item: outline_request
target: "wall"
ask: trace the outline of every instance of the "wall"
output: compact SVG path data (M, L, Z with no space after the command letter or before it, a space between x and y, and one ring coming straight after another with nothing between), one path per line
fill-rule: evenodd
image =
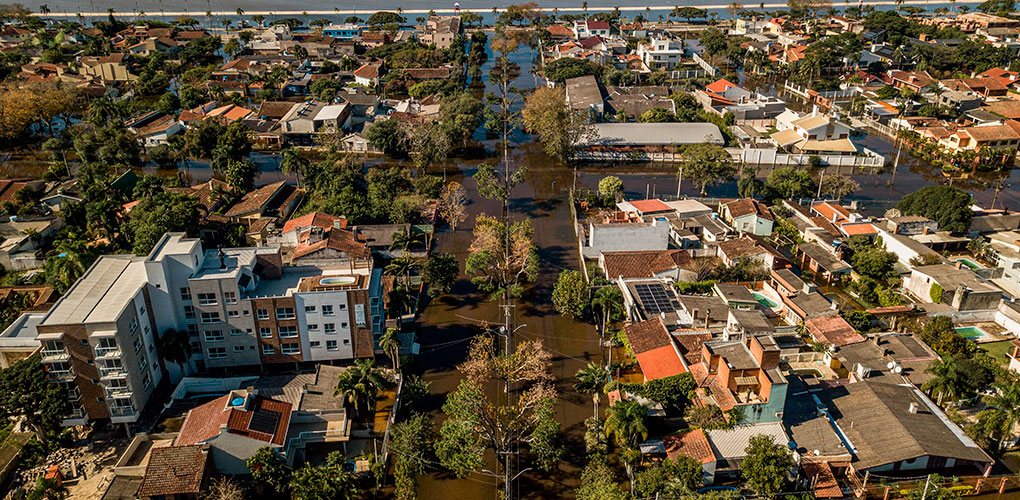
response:
M668 223L649 224L633 223L632 224L590 225L589 244L582 249L586 258L597 258L601 252L655 250L667 250L669 242L669 231L670 227Z
M300 331L297 338L280 339L278 332L279 326L291 326L298 327L298 319L284 320L277 320L275 308L280 307L294 307L296 317L298 313L294 297L282 297L278 298L259 298L251 300L252 313L255 323L255 334L258 339L258 351L262 364L273 363L301 362L303 357L301 353L287 355L282 354L281 343L297 343L301 346ZM272 338L262 338L258 332L260 328L271 328ZM256 318L258 309L267 309L270 318L264 320ZM263 345L273 345L274 353L270 355L262 354Z
M844 155L817 155L780 153L777 149L765 148L749 148L740 149L739 157L740 161L752 164L783 165L810 165L812 156L818 156L821 160L823 165L836 166L859 166L880 167L885 165L886 158L871 150L863 149L864 156Z
M299 331L301 335L302 350L307 353L305 360L316 361L340 359L351 359L355 356L351 336L351 326L348 311L351 307L348 303L348 293L344 291L321 292L297 293L294 297L298 315ZM334 308L332 315L325 315L322 311L322 305L330 305ZM337 341L337 350L331 351L327 349L327 341ZM333 324L335 328L335 333L325 334L325 324ZM316 330L309 329L308 324L318 325ZM305 312L306 307L314 307L314 312ZM310 342L319 342L318 347L312 347Z

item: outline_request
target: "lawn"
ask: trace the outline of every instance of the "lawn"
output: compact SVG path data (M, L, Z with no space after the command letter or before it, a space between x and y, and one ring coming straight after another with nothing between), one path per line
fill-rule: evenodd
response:
M979 343L979 349L983 350L1003 365L1007 365L1008 363L1007 353L1012 349L1012 341L1008 340L1003 341L983 343Z

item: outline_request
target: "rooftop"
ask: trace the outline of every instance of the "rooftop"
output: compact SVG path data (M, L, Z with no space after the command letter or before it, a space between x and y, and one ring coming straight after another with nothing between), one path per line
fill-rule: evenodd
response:
M593 125L594 131L592 139L587 139L580 145L603 145L608 146L617 145L621 146L634 145L672 145L706 143L721 145L725 142L717 125L709 123L645 123L627 122L625 123L597 123Z
M105 255L98 258L92 266L53 307L41 324L46 325L70 325L92 323L107 323L115 321L121 312L147 282L147 277L144 267L143 257L127 255Z

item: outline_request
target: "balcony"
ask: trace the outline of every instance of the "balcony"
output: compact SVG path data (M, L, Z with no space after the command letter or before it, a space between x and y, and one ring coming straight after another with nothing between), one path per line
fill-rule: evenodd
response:
M75 374L73 368L69 368L64 370L48 370L48 380L51 382L70 382L74 380Z
M99 368L101 379L122 379L127 377L127 373L123 367L101 367Z
M68 415L62 420L61 425L65 427L72 426L85 425L88 419L88 415L82 406L76 405Z
M124 407L110 407L110 413L111 417L128 417L137 415L137 410L133 407L128 406Z
M70 357L66 349L54 349L50 350L41 350L41 362L46 363L67 362Z
M94 350L96 358L99 359L109 358L113 359L120 358L122 354L121 350L119 346L114 346L112 347L96 347Z
M72 402L76 402L80 400L82 395L78 387L74 386L69 390L67 392L67 396L68 400Z
M107 398L111 399L130 398L133 393L132 389L128 386L124 386L122 387L105 387L104 391Z

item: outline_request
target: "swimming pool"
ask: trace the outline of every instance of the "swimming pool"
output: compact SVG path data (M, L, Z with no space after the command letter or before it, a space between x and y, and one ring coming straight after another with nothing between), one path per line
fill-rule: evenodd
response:
M770 309L778 307L778 304L772 300L768 297L760 293L756 292L751 292L751 293L759 304L765 307Z
M954 262L959 262L966 266L972 270L983 269L983 266L982 266L973 260L968 258L962 257L963 258L957 258Z
M338 277L326 277L321 279L319 283L323 286L338 285L348 285L353 284L357 281L355 277L349 276L340 276Z
M988 337L988 336L980 327L972 326L968 326L966 327L958 327L954 329L958 334L965 338L969 340L976 340Z

